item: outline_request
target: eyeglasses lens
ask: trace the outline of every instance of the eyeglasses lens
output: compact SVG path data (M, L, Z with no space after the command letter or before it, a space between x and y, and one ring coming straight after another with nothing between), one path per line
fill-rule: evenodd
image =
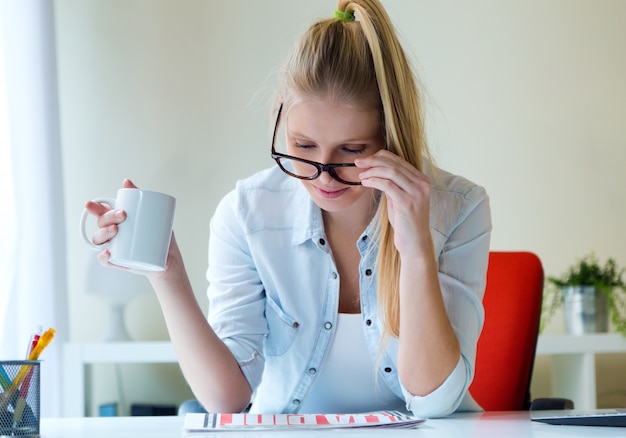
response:
M282 169L293 176L304 179L314 179L319 173L318 169L315 165L282 156L279 160L280 165ZM356 184L360 184L359 174L360 170L355 167L348 166L344 167L335 167L330 170L332 176L342 182Z

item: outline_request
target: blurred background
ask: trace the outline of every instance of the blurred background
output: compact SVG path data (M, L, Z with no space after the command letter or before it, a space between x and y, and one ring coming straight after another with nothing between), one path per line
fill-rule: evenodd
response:
M85 292L83 274L86 257L95 257L79 239L78 222L85 201L100 196L114 197L124 178L131 178L139 187L169 193L178 199L175 230L196 295L205 309L208 222L218 202L241 179L272 164L269 155L271 101L281 63L297 37L316 19L333 15L335 0L185 0L54 0L52 11L56 61L61 179L64 208L68 339L73 342L97 342L105 328L109 314L102 298ZM626 122L626 3L618 0L556 0L384 1L423 85L429 140L439 166L484 185L490 195L493 218L492 250L531 250L541 257L547 275L558 275L582 255L594 250L601 259L611 257L626 265ZM192 396L176 364L164 365L100 365L92 367L88 414L97 415L97 406L110 401L176 403ZM168 335L155 296L147 292L130 301L124 316L130 336L136 340L168 340ZM626 406L625 354L598 357L598 406ZM539 356L532 385L533 397L550 396L550 358ZM546 332L563 333L563 318L557 313Z

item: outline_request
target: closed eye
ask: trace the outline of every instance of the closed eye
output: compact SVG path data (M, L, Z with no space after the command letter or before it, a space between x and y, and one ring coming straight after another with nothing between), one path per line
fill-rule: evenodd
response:
M364 153L365 149L365 147L354 148L348 147L344 147L343 150L351 154L360 154Z
M356 144L350 145L346 144L341 146L337 152L347 155L357 155L364 154L368 149L368 145L362 144ZM294 140L293 143L293 147L302 151L311 152L318 147L316 144L310 143L302 143L298 141Z

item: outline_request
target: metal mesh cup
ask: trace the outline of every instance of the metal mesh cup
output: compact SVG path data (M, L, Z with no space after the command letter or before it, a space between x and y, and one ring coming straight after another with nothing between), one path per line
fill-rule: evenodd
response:
M24 437L39 437L40 425L40 361L19 361L0 361L0 438L17 436Z

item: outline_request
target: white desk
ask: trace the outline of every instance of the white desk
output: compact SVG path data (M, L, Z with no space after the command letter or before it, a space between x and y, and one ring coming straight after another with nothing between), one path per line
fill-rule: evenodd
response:
M553 363L553 396L569 398L574 401L576 409L587 410L597 408L596 395L596 377L595 354L602 353L626 353L626 339L618 333L605 333L575 336L571 335L543 335L539 337L536 353L538 355L551 355Z
M625 433L624 428L569 426L554 426L530 421L528 412L491 412L480 414L459 414L443 419L428 420L416 429L408 430L387 430L383 429L359 430L341 430L342 436L366 436L372 438L404 437L439 438L444 437L517 438L596 437L623 437ZM266 438L278 435L269 431L224 432L196 433L185 434L182 429L183 417L89 417L87 418L43 418L41 426L41 435L45 438L142 438L196 437L217 438L252 438L257 437ZM283 436L313 437L324 436L337 437L337 430L319 431L289 431Z
M86 365L98 363L177 363L178 359L170 342L105 342L101 343L71 343L65 344L63 354L63 379L62 412L64 417L81 417L85 415Z

